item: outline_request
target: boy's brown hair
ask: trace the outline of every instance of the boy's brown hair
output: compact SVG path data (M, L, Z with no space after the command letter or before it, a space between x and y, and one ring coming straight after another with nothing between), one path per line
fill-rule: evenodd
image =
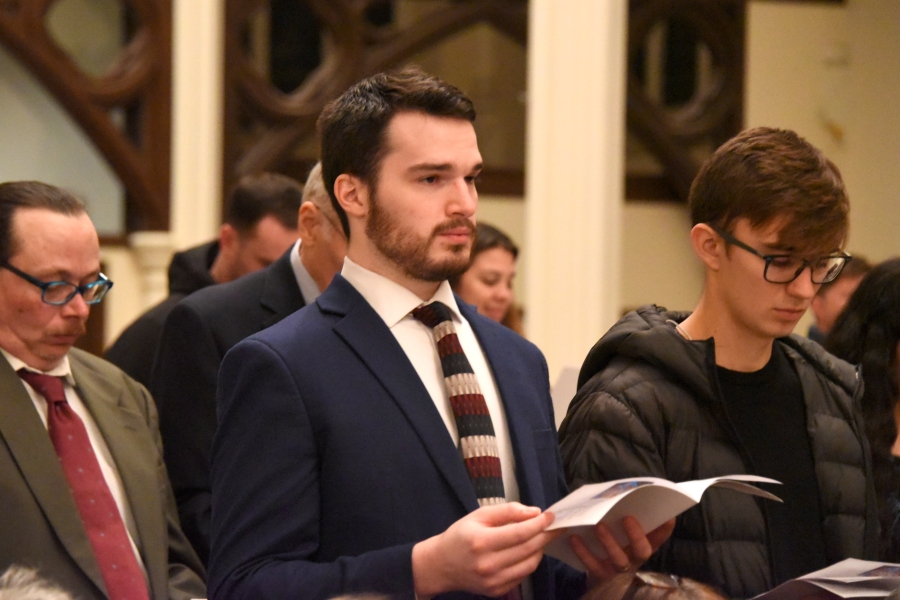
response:
M730 232L735 220L745 217L754 229L780 220L779 243L785 250L803 255L826 255L842 248L846 240L849 227L849 204L845 187L838 168L817 149L793 131L762 127L744 131L721 146L702 166L692 185L689 196L692 224L705 223Z

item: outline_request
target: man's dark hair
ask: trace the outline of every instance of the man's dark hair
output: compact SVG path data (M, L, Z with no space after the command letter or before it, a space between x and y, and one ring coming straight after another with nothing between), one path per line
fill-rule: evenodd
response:
M838 277L832 281L823 283L815 295L824 296L827 292L836 282L846 279L861 279L873 269L873 265L864 257L860 255L853 254L853 258L845 264Z
M689 199L693 224L706 223L730 232L735 219L746 218L753 229L783 219L779 242L793 246L801 252L827 254L842 247L847 237L849 204L844 184L838 168L817 149L792 131L761 127L744 131L721 146L702 166L691 187Z
M72 216L77 216L87 212L84 203L66 190L45 183L34 181L17 181L13 182L0 183L0 261L6 262L16 253L18 240L14 239L12 228L15 214L18 209L25 208L45 209L62 214Z
M302 201L303 188L301 184L292 178L279 174L266 172L242 177L235 185L229 194L224 221L243 234L253 229L263 218L270 215L277 219L285 228L296 229L299 208Z
M334 195L334 183L338 176L345 173L359 177L373 192L377 184L378 171L381 161L386 153L386 130L392 118L399 112L419 112L434 116L463 119L474 123L476 114L472 101L457 88L413 66L399 71L378 74L354 84L342 95L325 106L318 120L324 183L347 236L350 232L347 216Z

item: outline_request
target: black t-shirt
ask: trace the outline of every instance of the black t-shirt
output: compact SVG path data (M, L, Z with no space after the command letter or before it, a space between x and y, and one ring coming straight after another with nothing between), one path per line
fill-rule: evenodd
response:
M748 374L718 367L717 372L728 415L751 461L751 467L756 474L778 480L785 485L762 485L767 489L784 500L783 504L763 499L774 569L773 576L775 585L827 566L822 528L819 492L808 434L806 410L799 378L779 344L774 344L771 359L763 369Z

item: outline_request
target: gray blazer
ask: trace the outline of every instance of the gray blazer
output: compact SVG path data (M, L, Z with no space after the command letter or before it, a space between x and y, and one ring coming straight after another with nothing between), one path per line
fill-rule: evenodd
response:
M108 598L99 568L66 479L46 430L23 384L6 360L0 357L0 572L12 564L22 564L37 568L41 575L50 578L82 600L103 600ZM77 349L71 349L69 357L78 392L103 435L118 469L137 529L136 542L150 581L150 597L154 600L204 598L203 568L180 529L171 490L164 466L155 405L146 389L109 363Z

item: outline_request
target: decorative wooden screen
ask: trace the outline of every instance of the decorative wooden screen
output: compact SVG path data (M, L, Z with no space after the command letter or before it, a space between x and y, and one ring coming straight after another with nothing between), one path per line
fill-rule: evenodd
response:
M418 53L477 23L486 22L524 46L527 32L527 2L523 0L489 0L430 2L435 8L411 23L399 26L391 18L391 3L378 0L291 0L226 0L225 129L224 174L226 187L242 175L267 170L281 171L302 179L315 152L297 153L297 147L308 147L315 134L315 123L319 113L328 101L338 96L357 80L402 63ZM284 92L261 70L259 57L254 54L254 23L262 11L274 20L271 11L285 4L302 4L301 8L294 7L294 18L314 21L295 23L298 29L321 32L321 53L318 63L295 89ZM489 171L484 179L492 179ZM318 39L312 49L318 49Z
M316 154L312 142L317 115L326 102L343 92L351 83L367 75L401 64L417 53L477 23L486 22L524 46L527 41L527 3L520 0L460 0L449 2L424 2L435 8L416 21L399 26L389 18L391 1L373 0L226 0L225 183L229 184L242 174L275 169L301 178ZM684 200L702 156L740 129L742 116L744 11L746 0L634 0L630 2L629 33L628 129L660 165L658 175L629 175L626 188L630 196ZM307 60L294 59L308 67L306 76L285 86L284 78L261 69L253 25L262 13L279 25L276 15L287 5L297 30L322 37L306 49ZM648 96L642 59L646 57L648 41L662 25L668 32L663 51L669 53L661 77L678 83L687 95L673 102ZM523 193L523 171L493 170L488 162L480 188L487 193ZM700 74L695 66L702 56L709 58ZM268 67L277 62L277 56L269 56ZM380 8L382 19L372 19Z
M685 200L702 159L741 129L743 119L745 0L632 0L630 4L628 44L627 124L629 135L634 135L662 167L659 176L630 175L625 182L627 197ZM647 66L651 61L657 65L655 72ZM655 49L659 56L650 55Z
M171 0L120 0L125 21L123 28L127 35L117 62L101 76L91 76L82 69L54 38L48 26L48 15L54 6L67 0L0 0L0 41L44 86L87 134L121 180L127 194L126 230L168 230L169 223L171 64Z

